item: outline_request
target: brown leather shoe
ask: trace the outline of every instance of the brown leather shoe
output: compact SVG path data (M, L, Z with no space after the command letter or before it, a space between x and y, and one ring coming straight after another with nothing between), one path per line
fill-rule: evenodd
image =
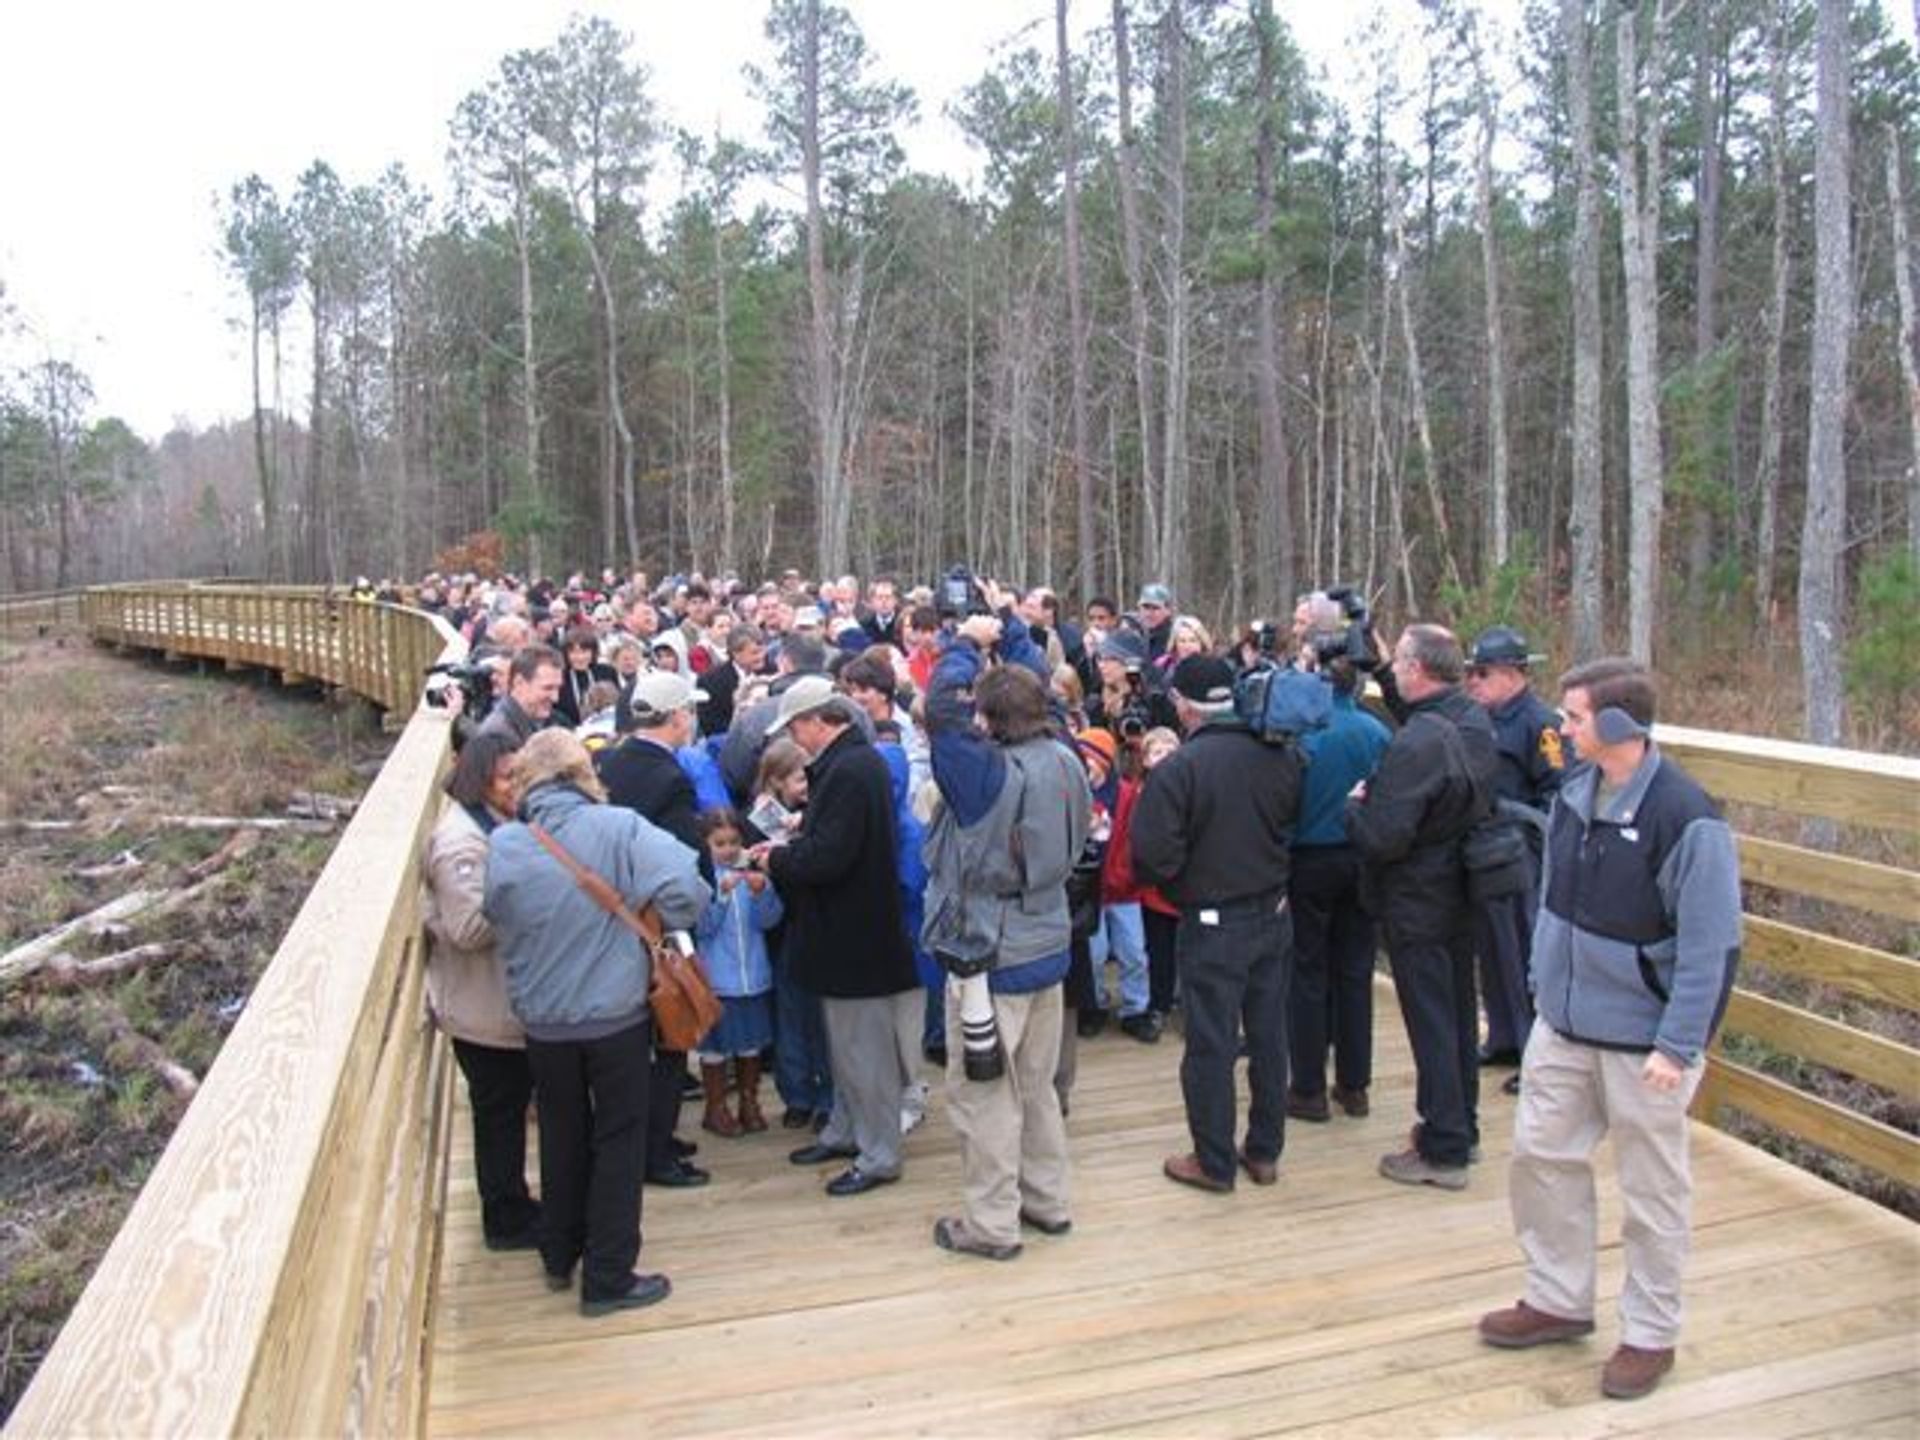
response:
M1237 1153L1239 1164L1254 1184L1262 1186L1270 1186L1277 1183L1277 1160L1263 1160L1252 1157L1243 1150Z
M1336 1084L1331 1089L1330 1094L1334 1102L1338 1104L1346 1115L1352 1118L1364 1118L1370 1114L1370 1106L1368 1091L1365 1087L1349 1090Z
M1522 1300L1510 1307L1483 1315L1478 1324L1479 1335L1485 1343L1501 1348L1524 1349L1548 1343L1577 1339L1592 1334L1595 1328L1593 1321L1565 1318L1535 1309Z
M1664 1375L1674 1367L1674 1349L1646 1349L1620 1344L1602 1369L1601 1392L1611 1399L1634 1399L1643 1397L1655 1389Z
M1289 1089L1286 1096L1286 1112L1289 1118L1315 1123L1325 1123L1331 1120L1331 1111L1326 1091L1311 1096Z
M1235 1188L1232 1177L1221 1181L1205 1171L1194 1153L1169 1157L1164 1163L1163 1172L1168 1178L1177 1182L1214 1193L1229 1193Z

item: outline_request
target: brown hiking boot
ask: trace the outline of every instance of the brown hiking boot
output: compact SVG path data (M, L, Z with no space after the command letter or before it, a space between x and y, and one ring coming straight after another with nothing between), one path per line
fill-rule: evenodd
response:
M1646 1349L1620 1344L1602 1370L1601 1390L1606 1397L1618 1399L1636 1399L1651 1393L1674 1364L1674 1349Z
M1560 1317L1535 1309L1522 1300L1510 1307L1484 1314L1478 1324L1479 1335L1485 1343L1501 1348L1524 1349L1543 1344L1582 1338L1594 1332L1594 1321Z

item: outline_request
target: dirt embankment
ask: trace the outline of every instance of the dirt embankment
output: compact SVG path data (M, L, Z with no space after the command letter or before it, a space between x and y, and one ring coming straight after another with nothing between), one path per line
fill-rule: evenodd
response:
M196 821L282 821L303 796L358 798L389 748L371 712L283 690L270 677L226 674L113 655L74 638L0 644L0 957L119 898L152 897L123 921L76 933L11 967L0 958L0 1421L10 1412L133 1199L336 841L343 824L212 826Z

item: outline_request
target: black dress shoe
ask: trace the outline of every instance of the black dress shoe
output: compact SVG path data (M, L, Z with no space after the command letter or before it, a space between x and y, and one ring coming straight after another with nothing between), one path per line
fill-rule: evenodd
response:
M1099 1035L1105 1028L1107 1021L1107 1013L1104 1009L1095 1008L1077 1011L1076 1027L1078 1038L1090 1039Z
M944 1042L934 1042L923 1045L923 1056L927 1062L944 1069L948 1061L948 1049Z
M1516 1071L1516 1073L1508 1077L1501 1087L1502 1093L1515 1096L1521 1094L1521 1078L1520 1073Z
M682 1161L676 1161L672 1166L648 1172L645 1177L645 1184L668 1188L695 1188L708 1184L711 1178L710 1172Z
M1019 1221L1021 1225L1047 1236L1056 1237L1067 1235L1072 1229L1071 1218L1063 1218L1055 1220L1044 1219L1023 1209L1019 1213Z
M845 1171L827 1183L825 1190L830 1197L846 1197L859 1195L878 1187L897 1182L900 1175L875 1175L862 1172L856 1167Z
M1493 1049L1482 1045L1477 1052L1478 1063L1482 1067L1517 1067L1520 1063L1520 1055L1517 1050L1510 1048Z
M806 1130L812 1123L812 1113L809 1109L797 1107L788 1107L783 1113L781 1123L783 1128L790 1130Z
M490 1235L485 1238L486 1249L495 1252L508 1252L534 1250L540 1247L540 1225L537 1221L525 1229L511 1234L495 1236Z
M564 1273L558 1273L548 1270L543 1270L543 1277L547 1290L554 1292L561 1292L570 1289L572 1285L572 1274L570 1269Z
M684 1161L699 1153L697 1143L675 1136L669 1138L669 1146L674 1155Z
M858 1154L858 1149L851 1147L834 1146L816 1142L790 1153L789 1159L792 1164L805 1166L820 1164L839 1159L850 1159Z
M604 1296L589 1296L583 1293L580 1303L580 1312L583 1316L592 1317L648 1306L665 1299L671 1292L671 1283L663 1274L633 1274L631 1288L623 1292Z

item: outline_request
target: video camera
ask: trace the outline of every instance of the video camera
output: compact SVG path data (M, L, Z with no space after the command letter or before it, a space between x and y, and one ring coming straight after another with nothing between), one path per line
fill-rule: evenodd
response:
M1308 638L1318 664L1345 658L1357 671L1368 672L1378 668L1381 660L1373 644L1371 617L1364 593L1352 586L1336 586L1325 590L1326 597L1341 606L1347 626L1342 630L1314 633Z
M436 664L427 668L428 679L423 698L429 707L442 709L453 708L456 694L459 702L457 707L465 714L472 715L484 710L492 698L493 688L492 666L482 663L461 661Z
M946 571L939 579L935 587L935 610L943 622L956 622L966 616L992 613L984 589L975 575L966 566L955 566Z

